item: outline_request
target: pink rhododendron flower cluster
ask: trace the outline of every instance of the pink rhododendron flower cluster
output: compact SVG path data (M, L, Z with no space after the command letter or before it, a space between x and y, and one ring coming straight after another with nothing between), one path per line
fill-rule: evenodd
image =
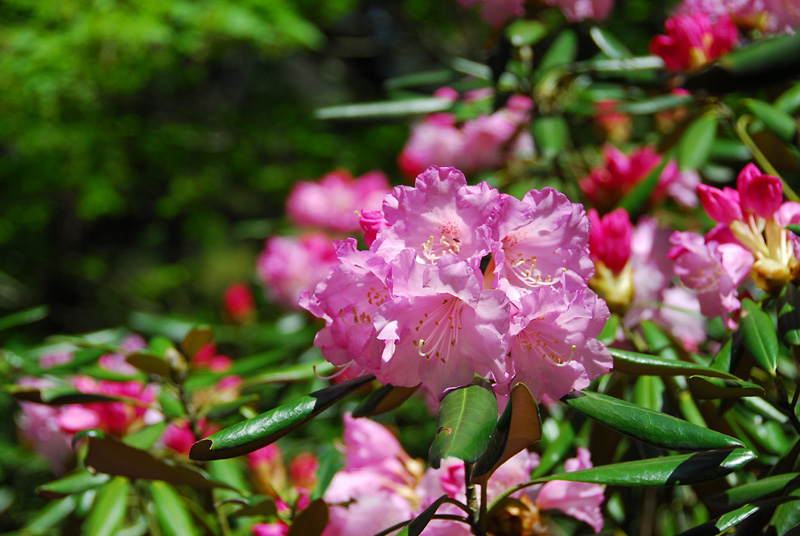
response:
M699 10L713 19L728 15L739 27L757 29L764 33L790 32L800 24L800 4L795 0L683 0L676 10L677 14L687 15Z
M458 0L458 4L463 8L470 8L479 4L481 5L481 16L490 27L499 28L504 25L507 21L513 18L521 17L525 15L525 0Z
M452 166L471 172L502 167L511 159L523 159L533 157L533 139L530 133L524 126L528 120L533 103L529 97L517 95L510 98L505 107L489 115L482 115L457 126L454 115L445 113L432 114L412 127L410 137L398 159L399 168L410 178L415 177L431 165Z
M675 72L692 70L701 67L733 49L738 41L738 30L732 20L726 15L719 16L716 21L712 21L708 15L702 11L695 10L685 15L679 14L669 19L665 23L666 35L659 35L653 38L650 44L650 50L652 54L660 56L663 60L667 69Z
M425 468L422 463L409 457L395 437L383 426L367 419L355 419L345 414L345 467L335 475L323 498L329 504L330 520L323 534L327 536L358 534L374 534L395 524L413 518L444 494L466 503L464 463L454 458L444 459L439 469ZM528 509L522 522L541 527L539 510L559 510L589 524L598 533L602 528L604 520L599 506L604 501L603 487L599 485L555 481L544 485L517 492L511 496L521 500ZM490 501L510 487L529 481L531 472L539 463L538 454L522 451L502 465L488 481L487 496ZM458 536L472 534L467 524L449 520L433 520L422 533L428 536ZM578 458L566 460L565 469L571 471L591 467L589 452L579 448ZM447 503L437 513L463 515L463 511Z
M735 319L727 316L740 308L737 289L749 275L758 287L769 292L776 292L788 283L800 278L800 266L796 254L800 247L800 239L786 229L787 225L800 223L800 203L783 200L783 187L779 178L763 174L754 164L749 164L738 174L736 190L727 187L719 189L703 185L698 186L701 202L708 215L717 222L717 226L704 236L689 232L676 232L669 239L674 245L669 254L675 261L675 272L686 286L699 292L702 314L723 317L730 328L736 327Z
M579 181L579 186L595 207L602 211L610 210L621 199L661 163L663 157L655 152L651 147L638 148L628 155L611 145L605 145L603 149L605 160L605 166L593 169L589 176ZM699 174L692 170L679 171L675 161L670 161L663 169L658 183L651 196L651 201L656 202L668 196L672 198L680 205L686 207L693 207L697 205L696 185L700 182Z
M599 20L603 20L607 18L611 12L614 6L614 0L546 0L549 5L558 7L562 10L568 21L572 22L576 22L589 19Z
M557 399L574 389L582 389L612 366L609 352L597 339L609 315L607 304L586 286L594 271L588 255L589 221L582 208L554 189L532 190L521 200L502 194L485 183L469 186L460 170L433 166L417 177L415 187L398 186L384 200L383 211L386 224L367 251L359 251L353 238L337 244L339 263L311 295L306 292L300 304L327 323L314 340L331 363L353 367L355 371L375 374L380 381L399 386L421 385L437 398L447 389L471 383L475 373L495 382L498 394L505 393L512 382L524 382L539 401L546 394ZM491 260L483 272L480 263L490 255Z

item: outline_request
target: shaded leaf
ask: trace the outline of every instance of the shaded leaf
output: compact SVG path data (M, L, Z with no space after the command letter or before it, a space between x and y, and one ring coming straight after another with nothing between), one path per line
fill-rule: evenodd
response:
M88 467L92 468L99 472L132 478L160 480L179 485L187 485L199 488L230 487L225 484L212 479L202 471L193 467L176 463L156 456L146 451L135 448L110 437L89 436L88 441L88 447L84 463Z
M735 376L725 371L687 362L673 360L659 356L637 353L613 348L609 348L614 360L614 371L637 375L678 376L700 375L730 379L739 379Z
M538 118L533 123L532 130L536 146L544 159L550 159L555 157L560 154L568 148L569 140L569 129L566 120L563 116L543 116Z
M542 438L541 425L538 407L529 390L524 384L518 383L512 390L507 405L498 421L490 442L485 452L475 464L472 475L472 481L484 485L487 479L504 463L515 455Z
M243 506L233 512L232 516L237 517L248 517L252 516L269 517L277 515L278 510L274 499L263 495L255 495L245 498L239 498L222 501L225 504L238 504Z
M437 431L430 449L429 458L432 467L439 468L441 460L448 457L456 457L468 463L474 463L485 451L489 443L497 421L498 409L495 394L489 386L480 383L448 391L440 403L436 423Z
M562 398L563 402L577 411L621 433L650 444L666 449L686 451L737 447L743 445L739 440L666 414L654 411L605 395L588 391L574 392Z
M441 505L448 501L448 495L443 495L432 503L408 524L403 529L398 535L409 536L419 536L431 521Z
M157 354L148 352L137 352L126 357L126 361L133 366L147 373L165 377L169 374L170 368L169 363L166 358Z
M619 112L634 115L650 115L661 111L673 109L683 105L687 105L694 102L694 97L690 95L683 95L667 94L638 100L621 103L615 106L615 110Z
M710 154L713 143L716 137L717 127L717 117L712 111L699 117L692 122L683 134L678 144L677 159L678 165L681 170L694 169L700 169L706 162Z
M312 501L319 498L322 498L334 476L343 466L342 454L335 448L331 447L324 454L319 457L319 467L316 474L316 485L310 497Z
M800 293L797 288L793 283L788 283L782 290L779 296L777 322L778 332L781 336L785 344L789 346L795 346L800 345Z
M573 428L572 423L567 420L564 420L558 424L558 434L554 440L552 440L540 457L540 464L533 470L532 477L537 477L546 474L562 460L566 457L567 452L572 448L572 444L575 438L575 431Z
M4 316L0 318L0 331L2 331L22 325L33 323L46 318L49 313L48 306L38 306Z
M783 93L774 101L773 105L778 109L787 114L793 114L800 109L800 83L795 83L794 85Z
M360 403L356 409L352 412L352 416L357 418L375 416L392 410L398 407L409 398L418 390L419 386L413 387L400 387L387 384L370 394L368 398Z
M88 536L112 536L116 535L124 519L127 510L130 481L122 476L117 476L104 486L98 493L93 506L83 527L82 533Z
M797 134L797 123L792 117L779 109L765 102L755 99L744 99L743 102L750 112L757 117L771 130L781 138L786 141L792 141Z
M184 500L173 487L165 482L153 481L150 486L150 490L159 525L164 536L193 536L199 534L191 515L184 504Z
M777 363L778 343L776 331L770 316L761 309L760 305L749 299L743 299L742 304L743 313L740 323L740 329L743 336L744 344L758 365L770 374L774 375Z
M214 340L214 330L209 326L199 326L190 330L184 337L181 342L181 347L187 358L192 359L205 345Z
M112 478L106 474L94 474L84 469L79 469L74 472L59 479L37 487L36 492L45 499L54 499L96 488L108 482Z
M758 385L753 383L741 380L736 380L698 376L691 376L688 380L689 387L692 393L696 398L703 399L712 399L751 396L760 396L764 394L764 389Z
M785 494L794 489L800 488L800 473L791 473L766 477L751 483L738 485L723 492L704 499L704 503L710 508L719 509L734 508L757 500Z
M372 375L357 378L314 392L299 399L227 428L195 443L190 452L190 458L197 460L208 460L229 458L249 453L269 444L307 422L333 404L374 379Z
M67 385L43 389L34 389L30 387L21 385L10 385L5 388L18 400L50 405L81 404L96 402L109 402L123 400L129 400L121 398L105 395L90 393L84 393L71 386Z
M620 317L616 313L612 313L605 325L601 333L598 337L598 340L604 344L608 345L615 341L616 339L617 332L621 323Z
M133 447L145 450L150 449L162 435L167 425L167 421L163 421L147 426L131 434L125 436L122 440L125 443Z
M287 536L320 536L324 530L328 522L328 506L321 498L313 501L295 517L289 531Z
M576 56L578 48L578 42L576 33L570 29L565 29L558 34L544 54L541 62L534 75L534 80L538 82L550 69L572 63Z
M621 59L634 57L631 51L612 34L607 30L598 26L593 26L590 30L590 34L593 40L600 50L607 56L612 59Z
M769 511L776 506L793 501L800 500L800 497L781 497L759 501L753 504L747 504L698 526L681 533L677 536L716 536L727 531L740 524L761 510ZM749 534L755 528L746 525L741 529L745 529Z

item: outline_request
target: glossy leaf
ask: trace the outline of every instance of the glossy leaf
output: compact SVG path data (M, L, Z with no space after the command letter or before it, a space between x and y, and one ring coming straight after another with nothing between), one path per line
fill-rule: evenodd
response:
M678 376L700 375L730 379L738 379L728 372L683 361L677 361L659 356L637 353L613 348L609 348L614 360L614 371L637 375Z
M687 105L694 102L694 97L690 95L683 95L667 94L638 100L621 103L615 107L616 111L633 115L650 115L662 111L674 109L680 106Z
M162 480L177 485L187 485L199 488L230 487L212 479L204 472L192 466L178 464L156 456L147 451L135 448L110 437L89 436L88 441L88 446L84 464L98 472L138 479Z
M214 329L208 326L200 326L192 329L185 335L181 342L181 347L185 355L191 360L207 343L214 341Z
M357 418L375 416L392 410L400 406L418 390L419 386L413 387L401 387L390 385L384 385L374 392L365 400L352 412L352 416Z
M93 507L83 527L82 533L88 536L116 536L128 510L128 497L130 489L130 480L121 476L117 476L104 486L98 493Z
M750 112L757 117L771 130L781 138L786 141L792 141L797 134L797 123L792 117L779 109L757 99L744 99L743 102Z
M295 517L287 535L288 536L320 536L324 530L328 522L329 513L327 505L321 498L313 501Z
M796 346L800 345L800 293L794 284L790 283L783 288L779 296L777 322L778 332L787 346Z
M698 376L691 376L688 380L688 384L691 391L696 398L703 399L731 398L735 397L756 396L760 396L764 394L764 389L758 385L747 381Z
M164 536L194 536L199 534L191 515L185 505L184 500L172 486L164 482L151 482L150 490L158 522Z
M269 444L307 422L339 400L343 398L362 386L374 380L374 376L368 375L320 390L255 417L227 428L195 443L190 452L190 458L197 460L208 460L229 458L249 453Z
M569 129L566 120L563 116L543 116L538 118L533 124L532 130L536 146L544 159L552 159L568 148L569 140Z
M612 34L607 30L598 26L593 26L590 30L590 34L594 42L603 53L611 59L623 59L633 57L632 52Z
M450 390L440 402L436 423L437 431L430 449L429 458L432 467L439 468L441 460L448 457L455 457L472 464L479 459L488 446L497 422L498 409L496 397L492 389L482 383Z
M517 19L508 25L505 32L507 37L513 46L530 46L534 45L543 39L548 34L548 27L540 21L534 20Z
M483 485L493 472L509 459L542 438L541 424L538 407L529 390L524 384L518 383L512 390L507 405L498 421L490 442L485 452L475 464L472 475L472 480Z
M717 127L717 117L712 113L706 113L693 121L683 134L678 145L677 159L678 165L681 170L693 169L700 169L706 162L710 154L713 143L716 137Z
M565 404L585 415L619 432L644 442L666 449L686 451L738 447L743 445L739 440L663 413L657 412L605 395L588 391L574 392L561 399Z
M711 508L720 509L734 508L757 500L782 495L800 487L800 473L790 473L766 477L751 483L738 485L723 492L704 499L705 503Z
M358 119L388 117L400 117L417 114L424 114L445 111L451 108L452 102L447 99L431 97L396 101L387 101L334 106L317 109L315 113L316 118L324 120Z
M58 498L96 488L108 482L112 478L106 474L94 474L84 469L79 469L59 479L37 487L36 492L44 498L49 500Z
M758 365L773 376L777 365L778 343L776 331L770 316L761 309L760 305L749 299L743 299L742 304L743 315L740 323L740 327L745 345Z

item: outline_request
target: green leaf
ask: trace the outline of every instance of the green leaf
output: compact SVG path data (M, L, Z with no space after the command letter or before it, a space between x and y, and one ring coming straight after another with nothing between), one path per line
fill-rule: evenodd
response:
M778 309L777 322L778 332L786 345L791 347L800 345L800 293L793 283L788 283L782 290L779 296L777 308Z
M781 138L786 141L791 142L797 134L797 123L792 117L779 109L765 102L755 99L744 99L743 103L749 109L751 113L757 117L771 130Z
M171 390L164 389L159 394L157 398L163 412L167 418L184 418L187 416L185 407L177 394Z
M147 450L151 448L162 435L167 425L167 421L162 421L145 427L133 433L123 437L122 441L131 446L140 449Z
M632 215L643 211L647 204L651 194L659 182L661 174L668 163L670 158L669 154L665 154L662 159L661 163L655 168L642 180L618 203L617 208L623 208Z
M190 330L184 337L181 343L181 347L185 355L191 360L205 345L214 340L214 330L209 326L199 326Z
M486 480L504 463L518 453L542 438L541 425L538 407L529 390L524 384L518 383L512 390L507 405L498 421L490 442L485 452L477 461L473 469L472 481L486 486Z
M574 392L562 398L563 402L577 411L621 433L642 441L665 449L685 451L738 447L743 445L740 441L720 433L682 420L667 414L657 412L605 395L588 391Z
M694 102L694 97L690 95L683 95L667 94L633 101L630 101L618 104L615 108L616 111L633 115L650 115L661 111L673 109L683 105L687 105Z
M793 114L800 109L800 83L795 83L792 87L783 93L774 101L773 105L778 109L787 114Z
M440 402L436 425L437 431L430 449L429 458L432 468L439 468L441 460L448 457L456 457L468 463L475 463L485 451L491 439L497 421L498 409L496 397L491 388L482 383L450 390Z
M133 366L147 373L165 377L169 374L170 368L169 363L166 358L157 354L149 352L137 352L126 357L126 361Z
M609 348L614 360L614 371L637 375L678 376L700 375L730 379L739 379L735 376L724 371L687 362L673 360L659 356L637 353L613 348Z
M786 226L786 228L793 232L794 234L799 235L800 235L800 224L791 224Z
M731 139L717 138L712 145L710 157L711 160L722 160L747 161L752 159L752 154L749 148L740 141Z
M448 495L444 495L440 497L419 514L399 533L398 536L419 536L431 521L441 505L448 501Z
M565 29L557 35L545 53L534 75L534 80L538 82L550 69L570 64L574 61L578 48L578 42L576 33L570 29Z
M77 404L97 402L109 402L123 400L128 400L113 396L89 393L84 393L71 386L66 385L38 390L27 386L19 385L10 385L5 388L9 392L18 400L51 405Z
M516 19L510 24L506 28L505 32L507 37L512 45L517 47L526 46L533 46L544 38L548 33L548 27L543 23L537 20Z
M551 159L562 153L568 148L569 142L569 129L566 120L563 116L543 116L538 118L533 123L532 131L536 145L541 155L546 159Z
M371 374L320 390L255 417L227 428L195 443L190 451L190 457L195 460L208 460L229 458L249 453L265 446L304 424L336 402L375 379Z
M766 477L751 483L738 485L723 492L704 499L704 503L711 508L718 510L733 508L758 500L783 495L800 487L800 473L790 473Z
M621 322L619 315L615 313L612 313L605 325L601 333L598 337L598 340L604 344L608 345L615 341L616 339L617 332Z
M319 467L317 471L315 488L310 497L312 501L319 498L322 498L330 483L337 472L343 467L342 454L336 448L330 447L324 454L319 457Z
M36 492L44 498L49 500L58 498L96 488L106 483L110 480L110 476L106 474L93 474L84 469L79 469L59 479L37 487Z
M749 382L741 380L736 380L698 376L692 376L688 379L689 389L696 398L703 399L731 398L735 397L756 396L762 396L765 390L759 385Z
M98 493L93 507L83 527L82 533L88 536L115 536L124 520L128 505L128 497L130 489L130 480L121 476L117 476L104 486Z
M712 112L708 112L699 117L692 122L683 134L678 144L677 160L680 170L695 169L700 169L707 161L717 133L717 116Z
M546 474L562 460L566 457L567 452L571 449L575 436L575 432L570 421L564 420L558 424L558 434L549 444L541 456L539 465L535 468L532 474L533 477L538 477Z
M159 525L164 536L193 536L199 534L192 518L184 503L184 500L172 486L164 482L155 481L150 484L150 490Z
M253 495L246 498L238 498L222 501L227 504L233 503L243 505L243 507L236 510L232 515L236 517L247 517L256 516L268 518L277 515L278 510L274 498L260 495Z
M590 30L590 34L594 42L603 53L611 59L623 59L633 57L632 52L612 34L605 29L598 26L593 26Z
M320 536L324 530L328 522L328 506L321 498L313 501L295 517L289 531L287 536Z
M156 456L147 451L135 448L111 437L100 437L95 435L88 437L88 446L84 464L98 472L138 479L162 480L174 484L191 486L204 489L216 487L229 488L226 484L211 479L206 473L192 466L182 465Z
M47 306L38 306L4 316L0 320L0 331L2 331L22 325L33 323L46 318L49 313Z
M776 371L778 348L778 341L776 331L770 316L761 309L760 305L749 299L743 299L742 304L742 316L739 328L742 332L745 345L758 365L764 370L774 376Z
M275 383L296 382L313 380L320 375L326 375L335 371L338 368L325 360L321 360L311 363L299 363L292 365L282 366L253 375L243 381L243 387L249 387L266 384Z
M369 118L396 117L445 111L451 109L452 103L449 99L432 97L394 101L388 101L343 105L320 108L315 111L315 118L323 120L362 119Z
M77 501L76 497L72 496L68 496L61 499L54 500L46 504L36 512L32 516L29 521L25 524L23 534L51 534L50 529L60 524L75 510Z
M413 387L399 387L388 384L381 387L370 395L366 400L362 401L356 409L352 412L352 416L357 418L375 416L392 410L398 407L409 398L418 390L419 386Z

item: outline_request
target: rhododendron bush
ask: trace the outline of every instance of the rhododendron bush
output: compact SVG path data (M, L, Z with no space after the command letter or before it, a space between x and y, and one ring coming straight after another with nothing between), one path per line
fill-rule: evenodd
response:
M384 148L394 166L379 170L374 162L353 163L344 150L323 175L299 177L285 192L283 212L265 221L247 282L232 277L215 304L216 316L134 311L126 325L31 342L10 335L2 352L6 397L14 400L7 433L9 458L35 468L27 488L0 487L1 528L21 534L336 535L438 535L695 534L787 535L800 533L800 290L800 33L800 6L788 1L673 1L665 12L612 0L544 1L451 0L447 6L461 36L439 49L439 69L388 78L382 101L334 103L314 110L321 133L391 124L404 130L404 143ZM36 308L0 318L0 329L12 334L43 317Z

